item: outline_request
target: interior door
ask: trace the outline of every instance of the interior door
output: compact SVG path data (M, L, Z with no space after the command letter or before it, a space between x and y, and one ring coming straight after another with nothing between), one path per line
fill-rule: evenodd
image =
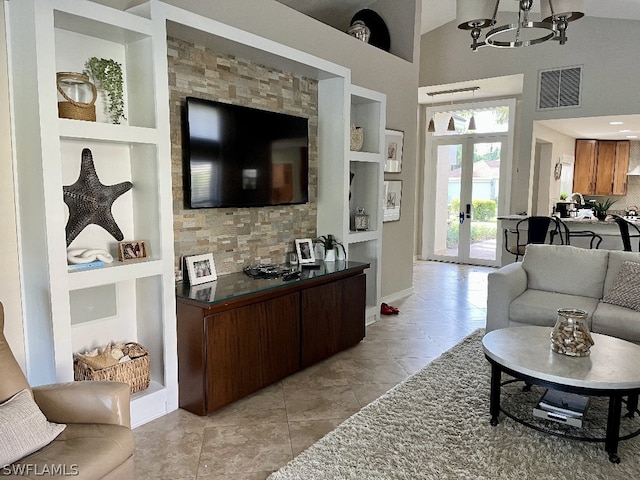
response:
M501 243L498 237L497 224L498 202L500 178L500 166L506 151L506 136L501 136L482 138L475 137L463 138L445 138L434 141L435 172L433 187L435 195L433 239L431 255L432 259L458 263L493 266L499 266L499 258L498 254Z

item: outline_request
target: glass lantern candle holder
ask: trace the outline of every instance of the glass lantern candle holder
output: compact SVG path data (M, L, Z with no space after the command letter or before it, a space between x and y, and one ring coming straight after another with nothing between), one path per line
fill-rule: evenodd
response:
M57 72L56 77L57 85L57 89L61 99L58 103L58 107L59 117L89 121L96 121L96 116L95 104L97 97L97 91L96 86L92 83L87 75L71 72Z
M557 310L557 319L551 335L551 348L554 352L570 356L583 357L590 355L590 349L594 342L586 323L587 314L584 310L576 309L564 308Z

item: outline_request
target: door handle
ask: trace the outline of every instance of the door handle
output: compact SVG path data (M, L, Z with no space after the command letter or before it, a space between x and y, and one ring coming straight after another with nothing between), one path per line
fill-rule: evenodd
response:
M465 219L465 215L464 212L460 212L459 216L459 220L460 224L463 224Z
M471 204L466 204L466 218L471 218Z

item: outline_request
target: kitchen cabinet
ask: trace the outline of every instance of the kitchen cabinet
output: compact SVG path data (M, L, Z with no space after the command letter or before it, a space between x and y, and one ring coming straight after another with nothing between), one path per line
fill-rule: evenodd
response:
M300 280L283 282L281 278L265 279L253 279L242 273L220 276L216 282L191 287L187 284L177 284L177 315L179 406L198 415L205 415L248 395L287 376L360 342L365 334L366 281L364 270L370 267L366 263L337 261L324 264L318 270L303 270Z
M629 141L609 141L585 139L577 139L575 146L574 180L573 191L591 195L625 195L627 188L627 173L629 162L629 151L630 145Z

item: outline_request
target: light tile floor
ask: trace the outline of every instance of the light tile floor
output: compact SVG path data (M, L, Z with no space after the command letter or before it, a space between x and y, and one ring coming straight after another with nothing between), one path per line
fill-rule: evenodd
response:
M264 479L360 409L395 385L414 373L476 329L485 326L487 277L492 268L456 265L436 262L416 262L414 268L414 295L392 303L401 310L398 316L384 316L377 322L367 327L365 339L358 345L205 417L196 416L181 409L133 430L137 446L135 456L137 480L152 479L193 480L197 479L238 480Z

